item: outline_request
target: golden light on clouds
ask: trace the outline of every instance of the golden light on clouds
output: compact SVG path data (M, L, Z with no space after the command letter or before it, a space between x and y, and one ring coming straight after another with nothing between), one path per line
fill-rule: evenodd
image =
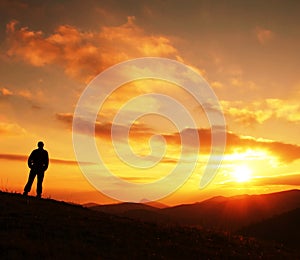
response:
M26 27L17 28L19 22L15 20L9 22L6 27L8 47L7 53L10 57L22 60L34 66L40 67L52 64L57 64L62 67L67 75L84 80L87 83L94 77L103 70L122 61L143 56L158 56L174 58L179 57L178 52L169 39L163 36L148 35L143 29L136 25L134 17L128 17L127 23L120 26L102 26L98 32L85 32L75 27L68 25L59 25L50 36L46 36L44 32L40 31L33 31Z

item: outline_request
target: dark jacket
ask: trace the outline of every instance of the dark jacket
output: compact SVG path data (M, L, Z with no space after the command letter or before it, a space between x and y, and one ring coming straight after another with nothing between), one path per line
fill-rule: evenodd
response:
M34 150L33 150L28 159L28 167L31 169L37 170L41 170L46 171L48 167L49 162L48 153L46 150L42 149L36 149Z

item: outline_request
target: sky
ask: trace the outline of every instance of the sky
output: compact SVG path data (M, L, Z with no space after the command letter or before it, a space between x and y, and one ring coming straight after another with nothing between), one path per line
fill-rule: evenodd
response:
M222 162L214 179L203 190L198 187L208 162L211 150L211 127L203 106L192 96L176 84L155 79L146 79L125 83L107 97L103 106L99 108L95 124L95 132L91 134L81 131L81 135L94 137L99 156L112 174L129 183L142 184L154 182L167 176L179 163L183 163L182 174L186 174L192 162L195 166L188 179L170 193L160 198L160 202L171 205L200 201L213 196L229 196L246 193L251 194L267 193L290 189L300 189L300 51L300 1L191 1L167 0L139 1L127 0L91 1L15 1L1 0L0 8L0 190L22 192L28 176L27 157L41 139L50 155L50 165L44 180L44 197L81 203L92 202L104 204L118 201L88 181L78 164L72 140L72 122L79 98L92 80L112 66L133 59L147 57L157 57L171 59L186 65L205 79L218 98L226 123L226 147ZM144 167L139 168L118 158L118 152L128 153L128 148L137 156ZM170 103L152 94L157 93L171 98L181 104L196 124L190 125L180 107L174 110ZM100 184L114 193L123 192L134 193L104 177ZM197 147L196 161L190 162L191 153L183 151L181 137L186 134L188 149ZM116 115L123 109L127 117L116 124L117 135L112 138L111 131ZM178 129L175 122L162 115L166 111L175 112L177 119L186 127ZM81 163L88 168L98 169L91 156ZM199 137L200 145L189 135L192 131ZM99 85L100 94L105 92L105 87ZM180 161L181 153L185 153L185 162ZM35 195L35 183L30 194ZM131 100L136 100L130 106L125 107ZM132 71L126 71L127 75L133 75ZM172 68L162 67L166 72ZM136 115L145 114L132 120Z

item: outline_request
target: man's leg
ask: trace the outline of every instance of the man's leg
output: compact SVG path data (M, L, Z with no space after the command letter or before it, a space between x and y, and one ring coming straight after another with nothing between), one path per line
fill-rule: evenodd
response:
M37 175L37 188L36 193L37 191L37 197L40 198L42 193L42 184L44 177L44 171L39 171Z
M29 194L27 193L30 192L32 184L34 180L36 175L36 171L32 170L31 170L29 175L27 183L24 188L24 192L23 194L25 195Z

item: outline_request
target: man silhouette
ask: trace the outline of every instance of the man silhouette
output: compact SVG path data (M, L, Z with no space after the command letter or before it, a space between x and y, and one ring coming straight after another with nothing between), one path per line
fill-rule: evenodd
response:
M40 141L38 143L38 149L33 150L28 159L28 167L31 169L30 172L27 183L24 188L24 192L23 195L27 195L29 191L30 192L35 176L37 176L37 188L36 192L38 198L41 198L42 190L42 184L44 177L44 172L47 170L49 162L48 152L47 151L43 149L44 145L44 143Z

